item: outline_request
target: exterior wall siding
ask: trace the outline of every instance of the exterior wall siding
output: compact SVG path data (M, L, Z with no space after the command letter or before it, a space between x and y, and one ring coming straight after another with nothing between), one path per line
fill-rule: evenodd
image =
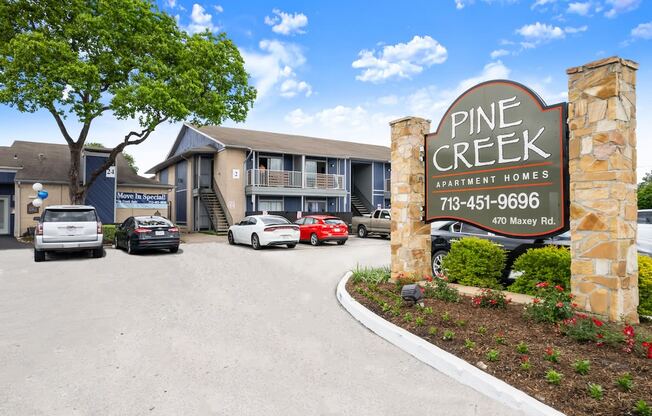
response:
M173 154L170 157L178 155L190 149L208 146L219 150L220 146L216 142L197 132L189 128L185 127L185 131Z
M216 159L214 165L214 179L225 201L226 205L223 209L228 210L233 219L234 223L239 222L245 215L245 210L250 210L250 198L246 197L244 192L246 180L246 171L243 171L247 151L239 149L229 149L227 148L216 154ZM234 178L234 171L238 172L237 178Z
M96 179L88 190L85 201L86 204L94 206L101 221L108 224L115 222L115 201L116 177L107 177L105 173L101 173ZM106 160L106 156L85 155L85 178L89 178L91 174L97 170Z
M44 184L44 189L48 191L48 198L43 201L43 204L40 208L38 213L34 214L27 214L27 205L36 197L36 193L32 188L33 183L22 183L15 186L20 190L16 193L21 195L17 201L16 211L20 210L20 224L17 225L18 231L18 235L22 235L27 232L28 227L36 227L36 222L32 217L40 216L45 207L53 205L62 205L70 204L69 192L68 185L58 184Z

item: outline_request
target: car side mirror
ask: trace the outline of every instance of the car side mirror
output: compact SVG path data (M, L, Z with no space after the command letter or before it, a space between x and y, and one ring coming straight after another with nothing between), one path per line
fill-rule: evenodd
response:
M39 216L35 216L34 215L33 220L38 221L42 220L41 219L41 217Z

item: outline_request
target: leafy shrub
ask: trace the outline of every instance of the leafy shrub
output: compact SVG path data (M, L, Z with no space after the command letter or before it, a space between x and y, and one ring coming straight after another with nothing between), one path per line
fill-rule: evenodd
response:
M637 416L652 416L652 411L649 405L643 400L638 400L636 403L634 411Z
M560 384L563 377L563 374L559 373L554 370L551 369L546 372L545 377L548 383L555 385L559 385Z
M493 362L497 361L499 360L500 352L494 349L493 349L489 351L488 350L486 357L488 361Z
M581 375L587 375L590 370L590 361L588 360L579 360L575 362L572 365L575 370L575 372Z
M437 278L437 277L426 283L424 293L424 297L428 298L439 299L448 302L458 302L460 298L459 292L454 288L449 286L445 278Z
M624 373L623 375L616 380L616 384L623 392L627 392L631 391L634 385L632 377L630 373Z
M591 318L583 314L578 314L571 318L563 320L559 328L561 333L579 342L594 342L600 345L604 344L617 345L624 342L625 337L622 333L611 326L596 318Z
M366 283L377 284L384 283L388 281L390 277L390 270L388 266L376 268L364 267L357 266L355 270L352 273L351 279L353 284L362 283Z
M638 311L640 315L652 316L652 258L641 255L640 254L638 258L639 270L639 302Z
M536 283L543 281L548 282L551 286L558 285L566 288L570 288L570 278L571 272L570 268L571 260L570 252L566 247L547 246L542 248L529 249L515 260L513 270L522 273L513 284L509 286L509 290L513 292L533 295L537 293Z
M406 275L403 273L399 273L396 279L395 283L398 289L402 288L402 286L419 282L421 279L413 275Z
M505 296L503 292L496 290L486 289L482 289L479 295L472 297L472 304L474 307L495 308L499 308L504 309L511 300Z
M526 343L525 344L522 340L516 347L516 351L521 354L526 354L529 352L529 348Z
M603 389L601 385L593 383L588 383L588 387L589 393L591 397L597 400L601 400L603 397Z
M574 306L572 302L573 296L565 291L563 286L558 285L553 288L550 287L548 282L541 282L536 285L538 297L534 298L532 303L525 306L525 316L538 322L547 322L554 323L562 320L572 318Z
M486 240L474 237L468 237L452 242L451 250L444 258L442 262L442 267L450 282L456 282L463 285L500 289L501 287L499 282L505 265L506 255L504 250L498 245Z
M102 224L103 238L103 243L105 244L109 244L113 242L115 236L115 232L116 226L113 224L104 224L103 226Z

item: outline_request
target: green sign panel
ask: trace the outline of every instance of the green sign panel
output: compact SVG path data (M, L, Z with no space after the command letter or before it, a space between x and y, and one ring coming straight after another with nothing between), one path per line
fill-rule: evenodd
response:
M565 103L548 106L531 90L518 83L502 80L495 80L476 85L458 97L442 118L436 132L427 135L425 141L426 165L426 222L443 219L460 220L501 235L528 238L555 235L568 229L568 189L566 107Z

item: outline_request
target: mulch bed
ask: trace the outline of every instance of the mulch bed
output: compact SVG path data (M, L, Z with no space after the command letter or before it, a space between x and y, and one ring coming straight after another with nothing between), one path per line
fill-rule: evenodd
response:
M464 296L459 303L451 303L435 299L425 299L425 306L433 308L433 314L427 315L418 312L420 308L404 305L400 307L401 315L397 317L391 311L383 312L378 304L354 290L359 287L369 289L365 283L354 284L349 280L346 290L360 303L385 319L399 326L474 365L483 362L487 367L484 371L510 384L554 408L569 415L636 415L633 411L636 402L642 399L652 406L652 361L639 352L626 353L619 347L604 345L599 347L594 343L580 343L559 333L555 325L532 322L523 317L523 305L509 304L506 309L472 308L470 298ZM393 284L380 284L374 294L393 306L394 301L388 291L398 293L397 287ZM633 376L634 388L626 394L615 385L616 379L627 371ZM590 360L591 368L587 375L577 375L571 364L578 360ZM562 373L563 378L559 386L549 384L544 377L549 368ZM601 385L604 393L602 400L596 400L589 395L588 382ZM559 363L554 363L545 359L546 349L549 345L560 352ZM403 315L407 312L423 317L425 321L423 325L417 326L414 321L406 322ZM487 361L487 352L493 349L499 351L499 360L494 362ZM523 355L527 355L531 364L531 369L523 371L520 367ZM516 352L516 346L522 341L530 348L527 354ZM652 326L647 324L634 327L638 331L652 332ZM454 332L454 340L443 340L442 336L446 330ZM464 346L467 339L476 343L472 350ZM435 335L429 335L430 326L438 329ZM481 326L486 329L483 335L478 331ZM496 340L496 336L504 338L502 343ZM442 317L447 313L448 319Z

